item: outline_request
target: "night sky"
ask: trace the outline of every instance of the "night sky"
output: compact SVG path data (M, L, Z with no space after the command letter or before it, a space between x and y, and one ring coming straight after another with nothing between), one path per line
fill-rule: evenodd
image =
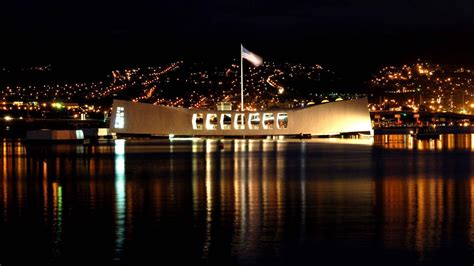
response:
M235 1L195 1L171 0L147 2L143 1L55 1L17 0L0 3L1 58L4 64L58 63L75 65L114 66L137 64L156 64L178 59L196 59L212 61L226 61L239 56L239 46L241 42L250 50L259 54L265 59L273 61L287 60L297 62L317 63L329 66L351 79L358 77L363 79L384 65L410 63L418 58L437 63L472 65L474 57L474 0L349 0Z

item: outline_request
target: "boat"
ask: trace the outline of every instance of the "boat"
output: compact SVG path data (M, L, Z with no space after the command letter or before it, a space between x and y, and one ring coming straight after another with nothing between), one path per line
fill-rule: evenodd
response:
M209 137L273 137L277 136L294 137L331 136L345 134L371 133L372 129L367 98L331 102L300 108L256 110L222 110L196 109L164 106L114 99L110 124L110 132L123 136L131 135L138 136Z
M418 127L413 130L415 131L411 131L410 134L413 138L421 140L435 139L439 139L440 134L436 127L432 126L421 126L423 127Z

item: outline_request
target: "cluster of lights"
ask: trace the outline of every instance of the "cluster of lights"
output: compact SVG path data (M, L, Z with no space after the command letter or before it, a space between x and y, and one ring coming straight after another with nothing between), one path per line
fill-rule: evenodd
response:
M411 65L404 65L400 67L389 66L384 68L378 72L370 82L375 94L384 95L387 101L374 105L373 108L398 109L407 107L413 110L423 109L427 111L440 112L473 113L471 107L474 102L474 72L469 69L461 68L419 62ZM392 104L394 100L397 104Z
M105 80L95 82L33 85L10 85L0 88L0 95L6 101L44 102L53 101L52 108L59 109L63 108L70 110L71 108L58 103L71 103L78 102L81 108L89 112L100 112L107 111L108 106L99 106L111 101L103 101L112 98L118 98L141 102L178 107L199 108L215 108L217 102L230 102L234 108L240 108L240 66L235 59L233 64L221 66L210 66L203 64L178 61L162 66L125 69L112 71L111 75ZM337 93L320 93L320 91L328 91L327 81L336 79L335 73L318 65L267 62L256 68L246 64L244 69L245 75L245 110L253 110L269 108L276 106L303 106L319 103L325 99L333 100L337 98L352 99L358 95L341 95ZM50 106L41 104L37 106L25 105L20 108L32 108L32 110L40 110ZM83 105L87 103L95 103L94 111ZM80 114L75 112L76 117Z
M247 65L245 67L244 72L245 110L252 110L269 108L275 105L296 106L304 105L309 102L318 102L322 99L327 98L329 93L320 99L317 92L321 90L321 80L328 80L335 79L335 73L318 65L312 65L266 62L257 68ZM227 66L217 67L207 67L199 63L189 64L183 64L179 73L172 73L166 76L159 85L160 90L154 101L150 101L153 97L144 97L135 100L147 100L155 104L193 108L197 109L206 108L214 108L218 102L230 102L235 109L240 108L240 64L234 63ZM178 97L169 92L181 87L188 88L190 92L185 92ZM301 88L301 84L306 84L310 89Z
M61 114L61 117L66 118L79 118L84 119L87 117L92 117L96 119L102 119L109 116L110 107L104 107L97 105L81 105L77 103L51 102L49 103L45 102L41 103L37 102L20 102L22 101L8 102L4 101L0 103L0 115L4 115L4 120L9 121L13 119L23 119L23 117L34 118L49 118L50 114L57 118L56 114Z

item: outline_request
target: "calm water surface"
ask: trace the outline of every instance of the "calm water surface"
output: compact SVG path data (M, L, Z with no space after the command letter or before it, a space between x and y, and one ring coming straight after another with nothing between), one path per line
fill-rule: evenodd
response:
M474 261L474 137L470 135L446 135L437 141L413 141L409 136L377 136L372 140L336 140L330 139L302 141L236 140L118 140L108 146L56 145L29 145L3 140L0 163L0 265L198 265L202 264L233 265L472 265Z

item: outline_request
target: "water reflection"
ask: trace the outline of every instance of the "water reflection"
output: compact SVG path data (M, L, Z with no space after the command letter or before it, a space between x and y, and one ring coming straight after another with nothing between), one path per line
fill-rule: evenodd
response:
M53 224L52 222L53 228L53 256L57 258L60 254L62 238L63 222L63 198L62 187L56 182L52 182L53 209L52 207L53 213Z
M152 141L120 140L109 146L25 146L20 143L2 142L1 201L0 248L4 261L18 262L18 252L27 253L42 262L73 263L85 252L103 263L132 264L169 261L176 264L190 259L200 264L305 264L309 262L364 262L375 264L427 264L446 261L471 262L474 245L474 175L472 169L472 137L447 135L438 141L418 142L404 136L376 137L373 144L331 140L292 141L252 140L168 140ZM187 256L175 256L176 249Z
M115 224L116 229L115 232L115 251L116 253L114 259L119 261L123 248L125 239L125 235L126 211L126 188L125 165L125 140L116 140L115 143L115 210L115 217L116 215Z
M434 151L453 150L459 150L474 151L474 134L442 134L439 139L423 140L418 140L414 139L409 135L375 135L374 140L375 145L389 149L398 149L421 150L419 151L428 150Z
M211 168L212 168L211 163L213 163L211 158L212 154L212 149L214 145L215 148L215 141L208 139L205 146L206 148L205 163L206 161L205 184L205 199L206 205L205 209L206 213L206 227L205 238L203 246L203 258L207 260L209 255L209 251L211 244L211 233L212 223L213 201L213 178Z

